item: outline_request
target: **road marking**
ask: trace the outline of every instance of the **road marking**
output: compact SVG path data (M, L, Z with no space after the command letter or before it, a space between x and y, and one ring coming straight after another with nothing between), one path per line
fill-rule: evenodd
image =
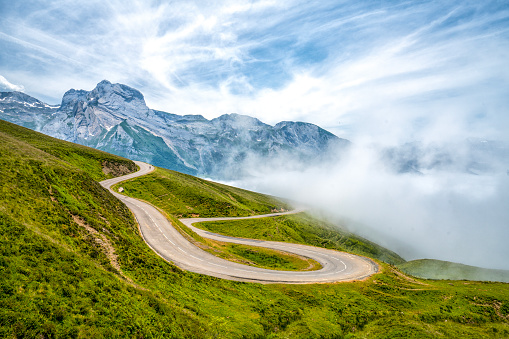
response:
M167 237L166 234L163 233L164 237L173 245L176 246L175 243L171 242L173 241Z
M220 265L209 262L207 263L210 265L216 266L224 268L229 268L221 265Z
M200 261L204 261L204 260L194 256L190 254L189 255L189 256L194 258Z

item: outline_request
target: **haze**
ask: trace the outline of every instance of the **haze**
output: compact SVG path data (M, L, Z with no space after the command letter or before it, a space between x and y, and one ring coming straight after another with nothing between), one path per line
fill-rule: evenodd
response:
M304 168L298 164L292 167L285 159L278 164L247 163L254 176L238 185L284 196L294 197L322 207L357 231L411 259L423 257L448 260L486 267L509 269L503 259L509 256L504 240L509 239L509 213L507 152L495 152L485 159L491 170L473 174L456 167L433 169L420 174L398 173L380 158L385 149L411 142L448 147L450 153L467 140L483 140L507 143L509 126L509 8L506 1L332 1L311 2L291 1L224 1L219 5L190 1L0 1L0 90L19 90L53 104L59 103L64 92L71 88L91 90L102 78L135 87L144 94L149 107L179 114L201 114L208 118L234 112L249 115L271 124L284 120L312 122L354 142L352 150L324 164ZM454 160L460 164L463 155Z
M460 168L443 170L431 169L423 173L399 173L393 170L388 162L381 159L381 149L372 145L354 145L350 151L342 154L337 161L304 168L303 164L290 163L290 159L277 164L271 164L255 161L250 164L253 176L245 180L226 183L268 193L305 203L308 207L326 212L323 216L343 227L391 249L408 260L427 258L437 259L490 268L508 269L509 249L506 242L509 237L509 177L506 173L507 161L503 165L493 159L494 170L479 175L463 172Z

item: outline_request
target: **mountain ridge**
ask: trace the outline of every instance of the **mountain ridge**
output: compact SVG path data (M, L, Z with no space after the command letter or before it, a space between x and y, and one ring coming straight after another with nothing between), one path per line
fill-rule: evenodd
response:
M64 94L60 106L50 106L25 94L26 99L19 99L20 95L13 92L3 93L0 103L0 118L35 130L54 137L103 150L119 155L190 174L227 179L249 175L246 171L247 163L272 160L285 157L309 163L327 156L334 147L346 147L351 143L313 124L302 122L283 121L273 126L264 123L256 118L235 113L225 114L210 120L200 115L180 115L151 109L146 105L143 94L138 90L122 84L115 84L103 79L92 91L70 89ZM7 98L18 96L18 102L15 106ZM39 104L30 106L27 102L36 102Z

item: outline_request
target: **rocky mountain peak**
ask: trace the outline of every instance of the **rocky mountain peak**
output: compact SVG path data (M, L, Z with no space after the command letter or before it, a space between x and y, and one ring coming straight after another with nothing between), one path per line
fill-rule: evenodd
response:
M246 129L264 127L270 126L265 124L259 120L253 117L248 116L235 113L227 114L222 115L217 118L211 120L211 123L217 126L224 126L222 127L228 126L235 129Z
M80 90L70 89L64 95L62 99L61 105L61 109L62 108L70 106L74 106L76 102L81 100L85 100L86 96L88 92L84 90Z
M93 132L88 131L84 134L96 135L103 128L108 130L117 124L122 120L127 118L140 119L145 119L150 111L146 105L143 95L137 90L122 84L113 84L107 80L103 80L97 84L95 88L91 91L79 90L72 89L66 92L63 98L60 112L65 115L63 119L80 119L84 121L82 125L88 127L92 126Z
M73 108L77 102L82 102L85 106L93 104L97 105L102 104L108 108L115 110L121 109L121 110L125 111L130 109L147 111L148 109L145 103L144 96L137 90L122 84L113 84L107 80L103 80L91 91L71 89L64 94L61 106L63 108Z
M126 85L120 84L113 84L107 80L104 80L97 84L96 88L90 92L90 96L101 98L111 98L120 100L128 102L135 101L135 100L140 101L145 106L144 96L137 90Z
M96 87L100 87L111 86L112 84L111 82L105 79L103 80L102 81L98 83Z

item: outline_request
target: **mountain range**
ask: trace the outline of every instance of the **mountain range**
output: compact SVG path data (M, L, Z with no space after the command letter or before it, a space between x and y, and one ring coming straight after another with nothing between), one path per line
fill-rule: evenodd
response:
M398 173L408 173L422 175L433 171L437 171L453 173L465 173L473 175L491 175L499 173L507 173L509 176L509 147L506 142L495 140L488 140L476 138L469 138L458 142L426 144L417 141L405 143L396 147L387 147L380 151L382 160L388 167Z
M151 109L147 107L143 96L138 90L122 84L113 84L104 79L91 91L71 89L64 94L60 105L49 105L23 93L17 92L8 92L0 93L0 118L60 139L92 147L132 159L148 162L152 164L190 174L220 178L232 178L246 175L246 162L252 163L277 159L299 159L302 164L326 157L330 150L337 147L346 147L351 143L311 123L283 121L273 126L266 124L255 118L237 114L225 114L210 121L201 115L179 115Z

